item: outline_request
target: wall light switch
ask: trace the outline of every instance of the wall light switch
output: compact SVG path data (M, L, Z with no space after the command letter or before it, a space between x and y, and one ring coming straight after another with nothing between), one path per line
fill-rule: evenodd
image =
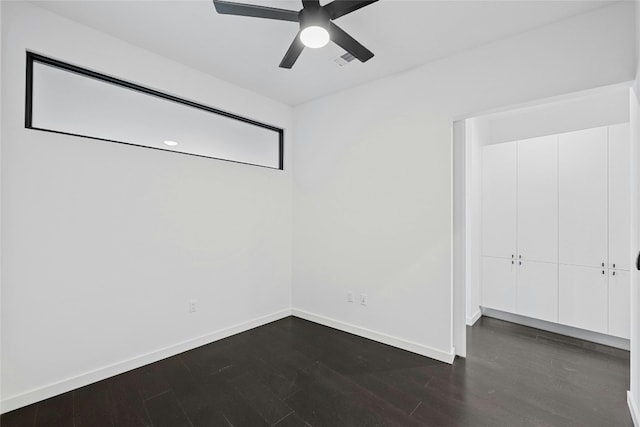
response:
M364 306L368 305L367 304L367 295L365 294L360 294L360 304Z
M190 300L189 303L189 313L195 313L197 310L197 301L195 300Z
M348 291L347 296L347 302L351 302L352 304L353 300L353 293L352 291Z

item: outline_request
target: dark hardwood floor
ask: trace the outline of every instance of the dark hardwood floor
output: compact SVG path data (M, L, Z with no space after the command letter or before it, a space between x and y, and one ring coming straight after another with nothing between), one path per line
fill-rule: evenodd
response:
M3 415L0 420L2 427L29 426L154 426L158 427L241 426L279 426L632 426L625 401L629 378L629 356L628 352L484 317L468 330L469 356L449 365L296 318L290 317Z

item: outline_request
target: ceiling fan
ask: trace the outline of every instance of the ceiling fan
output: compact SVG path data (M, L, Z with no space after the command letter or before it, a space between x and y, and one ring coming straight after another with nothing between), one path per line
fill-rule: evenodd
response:
M312 48L321 48L331 40L359 60L365 62L372 58L374 54L335 24L333 20L373 3L379 0L364 0L360 1L342 0L336 0L323 6L320 5L319 0L302 0L303 7L300 11L296 11L249 4L239 3L221 0L213 0L216 11L221 14L255 17L294 22L298 22L301 27L278 67L289 69L292 68L305 46Z

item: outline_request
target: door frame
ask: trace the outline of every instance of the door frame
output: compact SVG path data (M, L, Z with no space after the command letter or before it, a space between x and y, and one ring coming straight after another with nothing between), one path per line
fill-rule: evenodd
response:
M638 88L633 85L629 90L630 114L630 165L631 185L630 189L631 221L630 227L631 241L630 261L631 313L630 348L630 389L627 395L628 406L635 425L640 426L640 324L640 273L636 268L636 257L640 251L640 102Z
M452 339L454 355L466 358L466 269L467 249L466 210L466 178L467 174L466 159L466 120L459 120L452 123L452 211L452 275Z

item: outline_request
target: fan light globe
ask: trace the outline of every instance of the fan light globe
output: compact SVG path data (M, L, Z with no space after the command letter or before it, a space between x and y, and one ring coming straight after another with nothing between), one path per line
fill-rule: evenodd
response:
M320 48L325 46L329 42L330 38L328 31L326 29L319 26L308 26L301 31L300 35L300 39L302 43L306 46L310 48Z

